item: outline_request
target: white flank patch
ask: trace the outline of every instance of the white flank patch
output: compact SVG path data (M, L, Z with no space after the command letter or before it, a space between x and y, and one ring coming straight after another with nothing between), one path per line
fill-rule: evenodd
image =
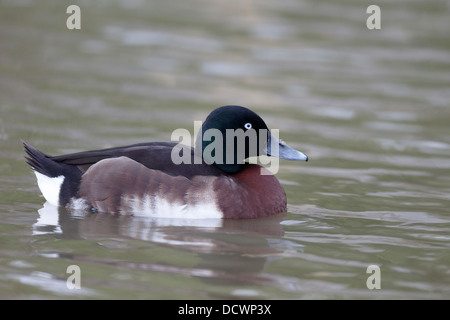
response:
M36 175L39 188L47 201L51 204L55 206L59 206L59 200L60 190L65 178L63 175L56 177L49 177L35 171L35 175Z
M214 202L204 201L206 202L200 202L194 205L189 205L177 203L172 203L161 197L157 196L146 195L142 200L136 197L123 199L123 203L130 209L130 213L136 216L141 216L184 219L222 219L223 217L222 213Z

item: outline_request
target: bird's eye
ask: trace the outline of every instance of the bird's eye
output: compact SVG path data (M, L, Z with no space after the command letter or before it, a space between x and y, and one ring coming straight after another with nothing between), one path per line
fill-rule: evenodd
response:
M248 129L252 129L252 124L251 123L247 123L244 125L245 129L250 130Z

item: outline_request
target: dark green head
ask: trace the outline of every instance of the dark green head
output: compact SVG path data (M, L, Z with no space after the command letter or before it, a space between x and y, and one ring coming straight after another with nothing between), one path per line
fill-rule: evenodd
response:
M255 157L263 155L274 156L281 158L293 160L308 160L307 156L300 152L289 147L283 142L272 136L268 128L263 119L254 112L244 107L230 105L218 108L211 112L204 122L197 138L197 150L199 150L200 144L204 161L217 167L223 171L229 173L235 173L241 171L249 164L244 161L251 157Z

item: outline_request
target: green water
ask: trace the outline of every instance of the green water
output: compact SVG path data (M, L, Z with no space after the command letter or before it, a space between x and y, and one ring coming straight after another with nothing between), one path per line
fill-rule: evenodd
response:
M0 1L0 297L24 299L86 298L117 299L450 299L450 123L450 6L448 1L377 1L381 9L381 30L369 30L366 26L368 4L360 1L139 1ZM169 141L173 129L184 128L193 131L193 120L203 120L212 109L225 104L244 104L259 113L271 128L279 129L281 138L310 156L309 163L281 161L278 175L288 195L288 212L284 216L248 221L190 221L113 216L69 211L45 205L35 182L35 178L23 160L21 138L51 155L149 141ZM66 8L73 3L81 7L81 30L68 30ZM81 289L69 289L67 267L77 264L81 271ZM381 289L367 289L368 266L379 265Z

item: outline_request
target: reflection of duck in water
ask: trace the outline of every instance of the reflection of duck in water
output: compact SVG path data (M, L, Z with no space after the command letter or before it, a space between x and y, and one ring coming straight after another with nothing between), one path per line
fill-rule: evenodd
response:
M48 234L60 234L68 238L79 238L112 237L121 236L127 238L170 245L201 246L201 242L197 242L194 235L183 237L194 231L199 234L231 233L262 237L277 237L282 236L284 232L280 223L283 219L284 215L277 215L256 220L242 220L209 218L199 219L184 219L176 218L129 216L89 213L88 211L57 207L47 202L38 211L39 216L33 227L33 235ZM177 232L182 229L187 232Z
M202 127L201 134L201 159L196 154L194 148L168 143L156 142L56 156L49 156L24 142L25 149L28 155L27 162L35 171L40 189L48 202L58 206L68 206L81 205L96 211L140 215L165 215L182 218L190 216L197 218L256 218L280 213L286 211L286 195L278 180L261 166L244 161L250 157L265 155L294 160L308 160L307 156L289 147L283 142L271 135L264 121L254 112L246 108L238 106L226 106L214 110L207 118ZM186 161L178 164L173 161L174 147L178 147L177 153L182 152ZM242 132L242 140L234 134ZM233 134L229 135L230 128Z
M33 235L57 234L58 239L86 239L88 247L92 240L96 245L91 249L103 252L106 247L109 255L78 254L76 249L69 254L61 253L63 258L69 255L72 262L81 261L109 266L116 265L124 270L143 270L147 271L190 275L203 281L225 284L248 284L271 281L258 273L262 271L267 261L283 257L286 250L290 250L290 241L281 239L284 233L281 223L285 215L277 215L254 220L212 219L180 219L128 216L90 213L83 210L76 210L56 207L47 202L38 212L39 216L33 227ZM142 256L149 259L135 259Z

